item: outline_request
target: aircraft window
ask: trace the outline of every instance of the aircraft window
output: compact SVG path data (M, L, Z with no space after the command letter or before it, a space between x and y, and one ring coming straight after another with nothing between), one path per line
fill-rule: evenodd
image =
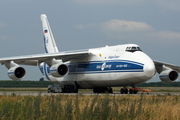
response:
M127 50L130 50L131 48L132 47L127 47Z
M137 47L133 46L134 47L128 47L127 46L126 51L132 52L139 51L143 51L139 48L141 47Z
M136 47L132 47L132 50L136 50Z
M137 47L138 50L141 51L140 47Z

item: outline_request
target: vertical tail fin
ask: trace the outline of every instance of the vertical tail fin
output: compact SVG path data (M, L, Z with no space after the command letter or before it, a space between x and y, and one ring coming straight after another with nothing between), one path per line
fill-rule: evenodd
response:
M46 15L45 14L41 14L41 18L43 31L44 37L44 45L46 53L54 53L58 52L58 49L55 42L51 29Z

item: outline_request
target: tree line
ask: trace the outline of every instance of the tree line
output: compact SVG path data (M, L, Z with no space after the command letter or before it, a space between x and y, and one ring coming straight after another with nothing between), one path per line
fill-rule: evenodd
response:
M135 86L138 87L180 87L180 82L173 82L169 83L165 82L151 82L147 83L143 83Z
M52 82L48 81L17 81L7 80L3 80L5 81L0 81L0 87L17 87L21 88L22 87L33 87L35 88L40 87L38 88L44 87L48 87L48 85L54 84Z

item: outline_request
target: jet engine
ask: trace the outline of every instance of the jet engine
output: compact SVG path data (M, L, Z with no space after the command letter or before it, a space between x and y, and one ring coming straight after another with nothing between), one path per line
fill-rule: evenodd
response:
M62 77L67 75L69 71L69 69L67 65L63 64L55 64L51 66L50 69L50 74L55 77Z
M24 68L19 66L13 66L15 67L11 67L8 71L8 77L14 80L19 80L25 77L26 72Z
M165 70L160 73L159 77L161 81L166 82L174 82L178 80L178 74L175 70L169 69L167 70Z

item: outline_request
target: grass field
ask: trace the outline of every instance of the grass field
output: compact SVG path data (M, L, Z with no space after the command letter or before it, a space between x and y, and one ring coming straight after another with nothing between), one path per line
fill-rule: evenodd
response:
M157 95L159 96L143 96L143 94L138 96L110 96L106 95L102 96L96 95L86 96L82 95L72 96L65 95L47 96L22 96L14 94L10 95L0 95L0 119L5 120L9 120L24 119L31 120L29 119L42 120L57 119L64 120L80 120L78 119L87 120L117 120L121 119L134 120L167 120L171 119L172 120L176 120L180 119L180 96L165 95L163 96Z

